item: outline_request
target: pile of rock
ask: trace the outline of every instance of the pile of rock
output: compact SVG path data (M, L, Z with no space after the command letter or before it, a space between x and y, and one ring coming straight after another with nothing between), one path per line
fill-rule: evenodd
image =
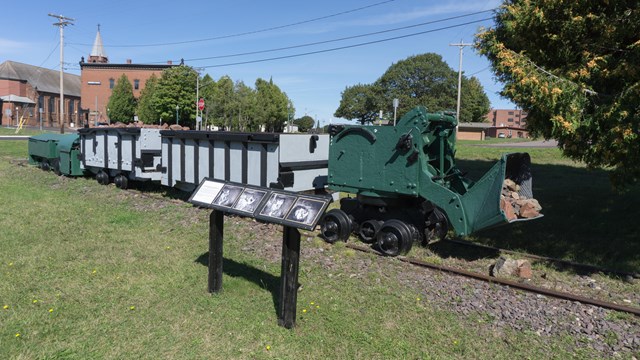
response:
M490 267L490 275L494 277L507 277L514 276L526 279L532 279L532 271L531 264L529 261L522 259L514 260L516 259L509 259L501 256L496 262L495 264Z
M520 218L534 218L540 216L540 212L542 208L537 200L533 198L527 198L519 193L520 191L520 186L510 179L504 179L500 200L500 207L504 212L508 220L511 221Z
M140 122L136 122L128 124L125 124L121 122L117 122L112 124L107 125L103 125L97 126L101 128L107 127L112 128L144 128L151 129L174 130L190 130L190 127L183 126L176 124L169 125L166 123L160 125L144 124Z

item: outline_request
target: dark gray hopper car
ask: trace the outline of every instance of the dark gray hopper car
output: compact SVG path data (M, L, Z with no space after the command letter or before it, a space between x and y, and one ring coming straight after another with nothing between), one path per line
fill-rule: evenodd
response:
M329 135L303 134L246 133L200 131L179 131L165 130L161 132L162 144L162 170L161 183L166 186L175 187L187 191L193 190L204 178L208 178L266 187L272 187L299 192L325 188L327 181L327 172Z

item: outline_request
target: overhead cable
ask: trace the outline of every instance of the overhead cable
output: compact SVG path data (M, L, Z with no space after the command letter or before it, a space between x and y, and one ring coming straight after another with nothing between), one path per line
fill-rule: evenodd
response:
M468 22L430 30L409 34L383 39L333 48L297 54L288 55L276 57L253 60L231 63L213 65L203 66L197 66L203 68L211 68L238 65L271 61L305 56L353 48L401 39L425 34L459 27L471 24L486 21L494 19L491 17Z
M342 41L375 35L403 30L447 21L476 15L492 11L494 10L487 10L484 11L455 16L421 23L374 32L351 36L328 40L277 48L264 50L253 51L241 53L214 56L188 59L184 61L196 61L216 59L234 57L279 51L312 46L329 43Z
M201 39L189 40L173 42L149 44L112 45L108 47L120 47L124 48L129 47L155 47L164 46L185 44L210 41L230 38L243 36L286 28L313 22L339 16L342 15L355 12L396 1L397 0L388 0L361 7L345 11L324 16L282 25L256 30L245 32ZM91 44L78 43L74 43L75 45L92 46Z

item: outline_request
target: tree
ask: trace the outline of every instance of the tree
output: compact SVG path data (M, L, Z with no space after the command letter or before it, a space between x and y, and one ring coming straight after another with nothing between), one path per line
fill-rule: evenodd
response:
M235 124L234 128L240 131L255 131L259 130L259 124L257 124L255 120L256 110L256 98L255 91L251 88L247 86L241 81L236 81L234 88L234 113L237 113L237 121Z
M334 116L352 120L354 119L358 121L363 125L368 122L372 122L377 119L378 114L377 95L378 92L375 85L358 84L351 87L347 87L342 93L340 104L337 110L335 111Z
M193 127L195 125L196 95L196 77L198 74L193 68L186 66L177 66L163 70L161 77L158 82L152 97L151 105L155 110L160 118L169 123L176 123L176 114L180 125Z
M258 78L255 83L256 91L256 121L265 126L266 131L275 132L281 132L288 119L288 106L290 102L286 94L281 91L277 85L273 84L273 80L266 81L262 79Z
M213 94L213 99L214 107L211 115L212 119L212 124L219 127L222 127L228 130L231 125L231 119L233 115L232 103L234 95L234 85L233 81L230 77L225 75L218 79L215 90Z
M146 124L153 124L159 122L160 118L156 110L152 104L152 98L156 88L158 82L158 78L153 73L150 78L145 82L145 85L141 92L140 97L138 100L137 110L138 120Z
M307 132L314 127L315 123L315 120L310 116L306 115L302 117L294 120L293 123L298 126L299 131L302 132Z
M132 121L135 114L136 106L136 100L133 94L133 89L128 77L123 73L120 78L118 78L114 87L107 106L109 110L108 116L110 120L128 123Z
M471 78L462 77L461 105L459 119L460 122L484 122L488 121L487 114L490 108L490 102L484 91L483 87L478 79L472 76Z
M637 37L640 32L640 9L635 1L623 0L595 1L583 0L546 2L509 0L497 11L495 28L477 33L477 47L489 60L498 79L505 84L501 93L528 112L528 129L532 134L557 139L564 154L572 159L584 161L589 167L611 168L611 179L615 187L637 182L640 175L640 143L639 139L640 113L638 106L640 102L640 42Z
M452 69L443 61L441 56L433 53L428 53L409 57L390 66L387 70L377 81L370 85L359 84L355 86L346 88L342 95L341 103L334 116L350 119L356 119L362 123L371 122L377 119L380 110L393 113L393 99L399 99L400 106L397 111L402 114L420 105L426 106L431 111L455 110L457 102L457 84L458 72ZM463 76L461 111L458 121L480 121L489 110L489 100L480 84L476 79Z

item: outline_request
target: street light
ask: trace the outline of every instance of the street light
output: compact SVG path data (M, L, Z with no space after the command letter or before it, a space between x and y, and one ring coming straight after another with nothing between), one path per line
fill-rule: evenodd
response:
M176 124L179 124L179 105L176 105Z

